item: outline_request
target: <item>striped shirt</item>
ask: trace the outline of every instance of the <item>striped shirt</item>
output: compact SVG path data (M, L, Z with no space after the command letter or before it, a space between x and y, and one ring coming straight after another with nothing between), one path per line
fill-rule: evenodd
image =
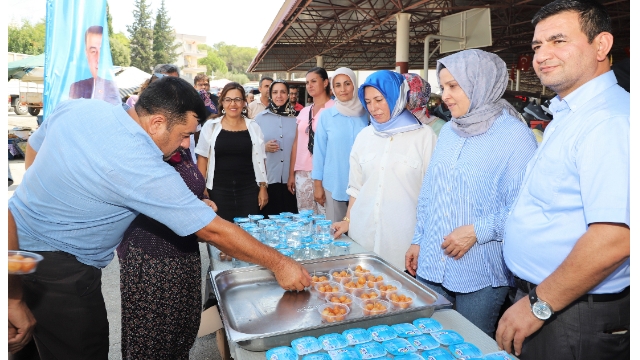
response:
M454 292L469 293L489 286L496 287L512 284L511 277L502 257L502 246L504 225L510 207L517 196L527 164L536 151L537 143L533 134L523 123L503 111L486 133L480 135L464 138L454 133L449 124L443 126L430 164L423 181L417 208L417 222L412 243L420 245L417 274L432 282L440 283L446 288ZM474 224L477 241L462 258L456 260L446 255L441 247L444 238L459 226Z

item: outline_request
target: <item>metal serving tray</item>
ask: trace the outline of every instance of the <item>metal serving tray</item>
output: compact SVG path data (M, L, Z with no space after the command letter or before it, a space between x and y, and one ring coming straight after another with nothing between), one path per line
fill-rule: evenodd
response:
M314 308L324 302L315 291L286 292L278 285L272 272L262 267L254 266L223 271L213 277L213 286L218 299L220 312L228 339L246 350L255 351L264 351L277 346L289 346L292 340L304 336L318 336L333 332L341 332L347 329L357 327L367 328L374 325L410 322L419 317L430 317L436 309L450 307L451 303L442 296L422 284L402 271L398 270L372 252L368 254L357 254L303 261L301 263L310 273L345 267L361 265L366 268L373 268L387 280L395 280L402 283L402 288L412 291L417 295L412 306L407 309L397 310L389 309L388 313L364 317L358 305L354 303L351 311L344 321L333 323L323 323L319 312Z

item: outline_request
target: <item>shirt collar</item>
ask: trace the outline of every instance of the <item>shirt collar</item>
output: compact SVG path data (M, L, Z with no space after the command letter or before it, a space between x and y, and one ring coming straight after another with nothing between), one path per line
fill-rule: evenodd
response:
M550 105L550 109L554 114L568 107L574 112L597 96L606 91L613 85L617 84L616 78L612 70L607 72L587 82L561 100L558 95L553 98Z

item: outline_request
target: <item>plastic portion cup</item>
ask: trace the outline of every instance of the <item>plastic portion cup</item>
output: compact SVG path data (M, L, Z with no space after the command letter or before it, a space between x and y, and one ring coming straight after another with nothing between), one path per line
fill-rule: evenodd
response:
M332 293L336 293L344 291L343 290L340 284L333 281L330 281L326 283L318 283L313 286L314 290L320 294L323 299L326 294Z
M329 272L318 271L314 271L316 272L311 273L311 279L312 285L319 284L326 284L333 281L333 279Z
M332 269L328 272L333 276L334 281L339 282L344 278L349 278L350 280L353 274L348 268L334 268L336 269Z
M35 272L38 264L43 258L40 254L24 251L8 250L8 271L10 275L16 275L27 274Z
M352 294L358 290L364 289L368 287L367 286L366 281L360 282L357 280L360 278L352 277L341 278L340 283L343 287L344 291L349 293Z
M378 290L372 289L356 289L352 294L353 296L361 301L377 299L381 299L380 293Z
M384 281L376 283L374 288L379 291L380 291L382 297L386 297L391 294L395 293L399 290L402 289L402 285L399 281L393 280L384 280Z
M376 299L372 300L368 300L362 301L358 304L362 309L364 316L370 316L384 314L390 311L391 304L387 301L383 300Z
M323 322L331 323L345 320L350 312L350 308L343 304L324 303L326 304L317 305L316 309L320 314L322 318Z
M342 304L346 305L351 309L353 303L356 302L354 297L352 295L345 292L338 292L336 293L327 293L325 296L325 301L327 301L327 303L336 304Z
M387 298L392 305L396 309L406 309L413 305L413 301L416 297L415 293L409 290L401 289L396 292L388 295L387 294Z
M374 267L367 265L354 264L349 267L353 272L355 276L359 276L366 275L372 272L376 271Z

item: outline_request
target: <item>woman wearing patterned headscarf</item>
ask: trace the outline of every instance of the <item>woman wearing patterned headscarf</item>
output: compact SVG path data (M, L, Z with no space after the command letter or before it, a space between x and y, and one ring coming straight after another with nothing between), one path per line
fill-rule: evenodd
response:
M437 137L431 128L420 123L406 108L409 85L402 75L382 69L370 75L359 89L359 100L370 116L371 125L362 130L357 136L350 155L349 181L347 191L350 196L346 219L334 225L337 237L348 230L351 238L369 251L373 251L397 268L403 269L405 250L411 243L416 216L416 206L422 179L427 169Z
M453 118L442 128L432 160L423 182L418 203L418 215L414 238L406 256L406 267L413 274L417 273L417 279L455 303L458 311L491 337L494 332L498 314L513 281L503 259L502 246L504 225L511 205L517 196L527 164L538 147L531 131L517 117L517 111L501 98L507 86L508 78L506 65L497 55L479 50L466 50L438 60L437 69L443 102L449 107Z
M297 213L297 204L295 195L288 191L287 184L289 173L289 164L291 151L295 137L296 127L296 112L289 102L289 85L281 80L275 80L269 87L269 104L266 109L259 113L254 120L260 127L264 135L265 143L267 177L269 202L261 211L262 215L277 214L284 212L290 212Z
M357 90L355 73L349 69L345 67L336 70L331 81L331 88L336 97L335 105L322 113L318 122L315 137L312 177L314 181L314 195L315 201L326 207L326 218L334 222L342 221L346 214L349 197L347 193L349 170L349 155L357 134L368 125L368 117L365 110L357 97Z
M430 114L427 107L430 99L431 89L429 83L417 74L409 73L403 74L403 75L409 84L410 89L408 97L407 108L414 116L424 124L431 126L435 133L439 136L440 130L446 121Z

